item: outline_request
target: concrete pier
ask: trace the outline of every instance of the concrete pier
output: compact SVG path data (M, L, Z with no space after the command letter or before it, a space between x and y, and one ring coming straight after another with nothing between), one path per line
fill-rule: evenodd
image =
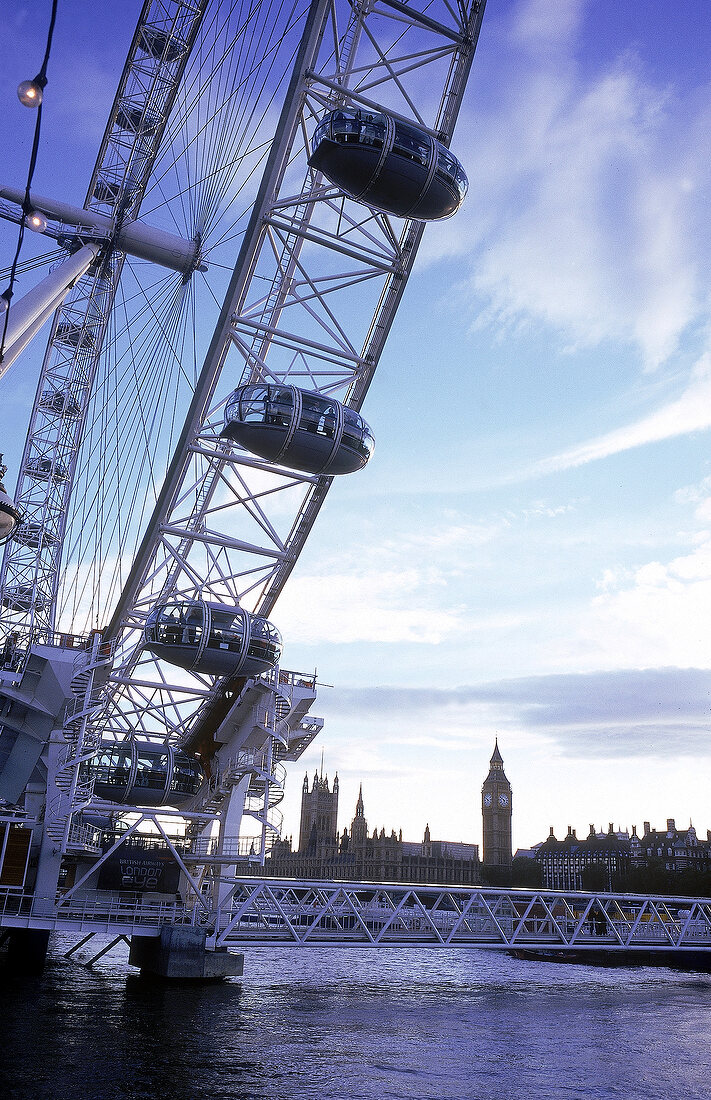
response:
M0 955L1 965L7 973L17 976L25 976L34 977L42 974L45 966L50 931L30 929L13 929L8 932L4 954Z
M243 972L243 955L230 953L226 951L214 951L206 949L206 932L200 929L179 925L164 925L159 937L132 936L129 957L129 963L140 968L142 974L170 979L208 981L221 979L230 976L240 976Z

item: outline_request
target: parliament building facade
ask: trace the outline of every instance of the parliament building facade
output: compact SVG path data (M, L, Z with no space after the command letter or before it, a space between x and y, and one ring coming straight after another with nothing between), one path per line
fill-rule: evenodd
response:
M331 786L327 775L315 773L311 781L306 775L303 784L298 849L294 850L291 839L276 842L260 873L272 878L324 879L328 880L426 883L446 885L478 885L486 882L486 873L490 868L511 869L511 788L503 770L503 760L496 744L482 792L482 811L484 844L482 865L478 844L433 840L427 824L421 842L403 841L402 830L386 832L384 828L369 831L361 786L350 828L338 831L339 780L337 774ZM245 874L255 874L254 869L245 869Z

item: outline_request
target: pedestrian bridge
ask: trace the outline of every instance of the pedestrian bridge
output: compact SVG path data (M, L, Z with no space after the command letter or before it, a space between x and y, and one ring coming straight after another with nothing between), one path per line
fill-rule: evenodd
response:
M541 950L564 953L585 951L711 953L711 900L614 894L377 884L372 883L245 879L237 884L213 915L212 940L216 946L286 944L297 946L467 946L503 950Z
M66 933L129 936L157 936L164 925L189 924L205 930L209 947L238 949L265 945L374 947L381 946L475 947L494 950L569 953L598 952L628 954L658 952L677 955L707 953L711 963L711 899L617 894L485 888L246 878L236 880L217 906L202 896L188 904L145 902L138 895L101 892L54 901L0 891L0 925L6 928L46 929Z

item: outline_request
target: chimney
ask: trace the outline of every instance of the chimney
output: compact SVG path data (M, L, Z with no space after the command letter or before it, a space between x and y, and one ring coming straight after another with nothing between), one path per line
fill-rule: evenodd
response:
M555 839L554 832L554 828L555 827L551 826L550 827L549 837Z
M568 834L567 832L568 837L572 836L573 834L572 826L568 825Z
M595 836L595 830L594 825L592 822L589 826L589 837L592 838Z
M650 822L646 820L643 824L644 833L645 835L649 835L651 833Z
M608 834L613 834L614 830L612 821L608 825Z
M676 828L675 825L675 818L667 818L667 832L670 833L674 832Z

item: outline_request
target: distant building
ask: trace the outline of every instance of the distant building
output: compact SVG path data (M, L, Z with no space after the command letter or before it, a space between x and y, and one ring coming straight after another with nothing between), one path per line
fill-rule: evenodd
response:
M261 873L268 877L473 885L482 883L478 844L432 840L427 825L421 843L402 840L402 831L376 829L369 835L361 785L351 826L339 836L337 831L338 779L329 787L328 778L315 774L311 786L306 776L303 786L298 850L293 852L291 839L277 841ZM255 868L251 867L244 872L253 875Z
M679 872L688 871L707 872L711 871L711 831L707 831L706 841L700 841L691 822L687 830L677 830L674 818L668 818L665 832L652 829L649 822L644 822L642 839L638 837L634 826L630 840L630 853L633 866L641 866L662 865L666 871Z
M604 873L604 889L611 889L633 871L656 868L672 873L680 873L684 871L711 872L711 832L707 833L706 842L700 842L692 825L686 830L676 830L674 818L668 818L666 831L658 831L651 828L649 822L644 822L643 837L638 836L636 826L632 826L632 832L614 829L610 822L607 832L597 832L590 824L588 836L577 839L576 830L569 826L567 835L561 840L556 839L552 826L548 838L525 853L535 859L541 865L543 886L548 889L579 890L586 888L586 873L591 868L600 868Z
M308 776L305 776L302 789L302 799L299 842L299 851L314 856L333 856L337 850L337 825L339 786L338 774L334 778L333 789L329 789L328 778L315 772L310 790Z
M586 889L585 872L591 868L600 868L604 874L603 889L611 889L614 882L620 875L629 872L631 864L629 840L629 833L615 832L611 823L606 833L596 833L594 825L590 825L588 835L583 839L577 839L576 830L569 826L567 836L561 840L557 840L552 826L547 841L535 846L535 858L542 868L542 882L545 889L578 890Z
M496 740L490 763L490 769L482 787L483 855L483 862L486 867L506 872L510 870L512 862L512 838L511 834L512 812L512 793L511 786L504 772L502 757Z

